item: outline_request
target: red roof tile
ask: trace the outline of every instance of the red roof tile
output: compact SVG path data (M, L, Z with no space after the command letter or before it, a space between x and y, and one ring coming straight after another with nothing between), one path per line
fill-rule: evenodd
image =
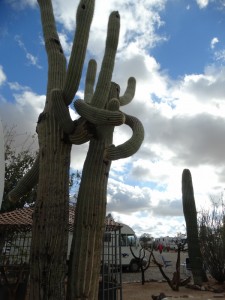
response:
M25 208L21 209L17 209L13 211L2 213L0 215L0 225L27 225L25 226L31 225L32 227L32 218L33 208Z
M32 218L33 208L23 208L21 209L17 209L13 211L2 213L0 215L0 226L5 226L26 227L32 227ZM105 221L106 229L107 231L111 230L115 230L122 226L111 218L107 218L106 216ZM75 213L75 207L70 207L69 214L69 230L71 231L73 230L73 226Z

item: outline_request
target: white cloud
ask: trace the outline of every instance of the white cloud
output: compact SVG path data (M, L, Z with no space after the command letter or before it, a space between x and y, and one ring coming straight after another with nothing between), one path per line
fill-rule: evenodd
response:
M24 113L26 111L32 108L33 108L34 114L35 112L38 116L43 110L45 101L45 95L38 95L31 91L25 91L21 94L14 94L14 96L16 103L17 109Z
M25 7L30 7L34 8L37 4L37 1L35 0L18 0L20 1L16 0L6 0L6 2L12 6L12 8L16 9L17 10L21 10L27 8Z
M216 44L220 41L219 40L217 37L214 37L211 41L210 45L212 50L213 49L214 49Z
M155 29L164 25L164 23L160 17L160 12L165 9L166 0L156 0L152 1L144 0L136 2L135 1L127 0L122 2L117 0L106 1L104 0L97 0L95 6L95 10L89 38L89 44L88 48L91 54L97 59L98 63L101 61L105 43L107 26L109 14L114 10L120 11L121 19L121 25L119 47L119 51L121 51L127 47L131 42L137 47L141 49L150 48L165 40L165 38L155 33ZM69 0L65 4L65 0L54 0L53 3L55 17L58 22L62 24L65 30L64 35L64 40L66 40L65 36L68 31L73 32L75 29L75 18L77 6L79 1Z
M23 133L27 132L32 134L35 133L38 116L43 109L45 100L45 95L38 95L30 90L26 90L26 87L22 92L14 94L15 102L0 101L0 111L4 111L4 114L1 114L3 124L7 124L10 128L11 125L17 125L18 131Z
M79 1L69 0L66 1L66 5L65 2L65 0L53 0L52 2L54 10L54 13L56 20L64 26L66 30L73 31L75 30L75 22L76 10L79 3Z
M121 24L118 54L124 51L127 47L132 45L137 49L141 50L154 47L158 43L165 40L165 37L156 34L155 29L157 29L165 24L161 19L159 13L165 9L166 0L160 0L150 1L144 0L137 2L128 0L121 2L116 0L108 1L101 0L96 2L96 8L92 26L91 27L91 31L89 45L89 50L96 55L96 36L98 43L98 51L97 56L100 52L102 53L104 48L106 35L106 29L110 12L114 10L118 10L121 17ZM104 14L101 13L104 9ZM101 18L97 17L101 15Z
M224 63L225 61L225 50L218 50L220 51L216 51L214 54L214 57L216 61L221 61L219 62Z
M137 87L136 96L129 106L122 108L136 116L143 122L145 130L145 140L140 150L130 160L113 162L111 170L111 177L116 181L109 186L109 204L108 208L118 219L135 227L139 233L143 233L144 228L149 228L154 235L179 231L178 223L183 222L181 200L181 176L184 168L190 168L193 175L193 181L196 198L196 204L199 210L203 204L209 207L209 195L220 192L223 188L225 179L224 156L225 149L223 139L225 128L224 116L225 112L224 99L224 77L225 67L211 66L206 68L204 73L187 75L175 82L171 82L169 78L162 72L157 62L149 63L154 60L147 54L136 56L126 64L125 59L120 58L116 67L115 76L121 84L122 92L125 88L128 74L133 75L137 74ZM159 225L157 230L149 227L146 219L141 214L146 210L149 218ZM159 102L153 102L155 92L159 98ZM136 72L137 64L142 71ZM127 137L129 133L124 133L123 138ZM164 218L159 214L164 214L168 216ZM133 185L125 184L132 181ZM121 134L119 127L116 131ZM152 87L151 78L154 83Z
M207 7L209 3L209 0L196 0L197 3L200 9Z
M16 91L20 91L29 90L31 89L27 86L23 86L17 82L8 82L8 84L11 90Z
M159 14L165 9L166 0L151 1L147 0L136 1L98 0L91 31L88 52L89 56L95 56L99 65L103 56L108 16L111 10L119 10L121 17L121 32L118 52L116 58L113 80L120 83L122 94L126 88L127 80L130 76L136 76L137 84L135 99L127 106L120 109L139 118L143 123L145 130L145 139L141 148L133 157L113 162L111 168L108 189L108 210L120 221L132 226L139 233L148 232L154 235L171 235L182 230L180 228L184 223L181 202L181 176L184 168L190 168L192 173L196 202L198 208L207 202L209 193L217 193L224 187L225 177L224 157L225 149L223 138L225 129L224 117L225 113L224 94L225 67L213 65L209 66L200 74L188 74L174 82L161 67L159 63L148 50L166 40L156 33L156 29L164 24ZM6 103L0 102L0 108L5 112L5 121L11 120L34 133L38 114L42 111L45 99L44 95L38 95L27 87L21 86L19 81L8 83L15 96L15 103ZM53 1L56 18L63 25L59 34L65 54L69 55L71 44L69 37L75 26L75 11L78 1L69 0L66 4L64 0ZM73 147L71 161L72 168L81 169L88 149L88 143L84 145ZM115 127L114 142L118 145L129 138L131 131L125 126ZM208 6L208 1L198 1L198 6L202 8ZM211 42L213 48L217 42L215 37ZM21 48L25 47L20 39L17 40ZM83 98L83 91L79 90L79 96ZM73 119L78 117L73 111ZM222 59L222 51L219 58Z
M68 37L66 33L64 32L60 32L59 35L60 42L62 46L63 52L64 50L65 55L69 56L71 52L72 48L72 41L68 39Z
M28 63L28 65L32 65L38 68L39 69L43 68L42 67L41 64L40 66L38 62L38 58L39 57L35 56L29 52L28 51L20 36L17 35L16 34L15 39L19 46L25 53Z
M223 89L225 74L225 69L223 66L219 67L212 65L205 68L205 72L202 74L197 74L187 75L175 85L173 87L172 96L176 99L175 103L176 107L175 113L183 114L196 115L200 113L207 112L215 116L223 116L225 111L224 100L224 87Z
M3 85L7 78L4 72L3 68L4 67L0 65L0 86Z

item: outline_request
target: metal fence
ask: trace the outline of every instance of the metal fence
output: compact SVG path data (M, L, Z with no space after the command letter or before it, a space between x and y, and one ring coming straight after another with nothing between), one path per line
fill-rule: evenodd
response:
M1 230L0 239L0 299L3 300L15 299L16 300L24 300L26 296L26 290L28 282L29 274L29 258L30 254L31 234L30 228L21 231L17 229L15 231L11 228L5 227L4 230Z
M121 237L120 227L116 228L107 228L106 226L106 230L104 234L102 250L102 256L101 273L99 287L99 300L122 300L122 275L121 256L120 235Z
M32 239L31 228L27 227L19 230L11 227L6 227L2 230L0 230L0 299L3 300L24 300L26 296L26 292L29 276L29 264L31 240ZM100 278L99 283L99 300L122 300L122 281L120 235L120 226L111 226L106 225L106 228L103 241Z

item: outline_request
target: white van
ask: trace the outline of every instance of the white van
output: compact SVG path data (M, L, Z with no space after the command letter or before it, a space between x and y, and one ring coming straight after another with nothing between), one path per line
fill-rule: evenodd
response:
M104 247L102 252L104 257L103 260L107 261L111 260L111 264L113 265L117 264L118 265L120 264L119 260L121 260L121 264L122 268L126 268L133 272L137 272L140 268L140 264L141 260L145 266L146 261L143 257L143 252L138 240L133 229L127 225L120 223L120 242L119 239L119 234L117 235L116 240L113 234L109 231L105 231L104 238ZM113 261L113 258L115 261L115 250L116 252L117 262ZM132 248L133 254L132 253L130 247ZM122 247L119 249L119 245ZM138 259L134 258L137 257Z
M143 259L143 251L138 239L135 234L134 230L132 228L125 224L120 224L122 225L121 232L121 263L123 267L129 267L130 272L137 272L140 268L140 261L137 261L134 257L132 253L131 254L130 245L132 248L132 250L135 256L141 259ZM146 262L146 260L143 260L144 265Z
M140 268L140 261L136 260L132 254L130 249L130 245L135 256L139 258L143 258L143 254L142 249L133 229L125 224L119 223L120 227L120 242L119 237L118 231L116 235L115 235L114 231L105 231L104 236L104 243L102 251L102 255L104 256L102 260L115 266L115 265L120 266L120 259L122 268L126 268L133 272L137 272ZM69 260L69 256L72 240L72 232L69 232L68 251L67 256ZM143 264L146 265L146 260L143 260ZM119 249L119 245L121 245L121 249Z

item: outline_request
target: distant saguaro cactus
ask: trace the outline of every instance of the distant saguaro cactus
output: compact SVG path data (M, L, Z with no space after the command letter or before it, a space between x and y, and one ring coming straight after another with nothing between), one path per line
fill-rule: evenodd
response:
M183 210L186 223L187 237L188 247L188 251L193 277L194 283L201 286L203 281L207 281L207 277L205 272L203 268L203 264L202 255L200 249L198 233L197 214L196 210L194 194L191 173L188 169L184 169L182 176L182 190Z
M48 81L45 107L38 120L37 129L39 144L39 154L33 167L18 184L9 196L12 201L17 199L38 182L38 191L33 220L30 278L30 300L65 300L65 289L66 261L68 238L68 209L70 156L72 144L81 144L91 140L83 171L76 210L74 236L69 270L68 299L97 299L99 273L100 265L100 253L106 208L106 191L110 165L111 161L132 155L138 150L143 140L144 134L143 127L139 120L120 111L118 106L127 104L133 99L135 90L135 79L131 77L124 95L119 97L119 86L111 82L118 41L120 18L118 12L113 12L109 19L105 53L97 84L94 92L94 85L96 73L96 62L91 60L87 71L84 101L80 100L75 101L75 107L81 118L75 121L71 119L68 107L71 103L79 86L95 4L95 0L80 0L76 18L76 30L69 64L66 69L66 59L61 46L55 24L51 0L38 0L40 8L46 50L48 58ZM133 131L133 136L123 144L117 147L112 144L113 127L126 123Z

